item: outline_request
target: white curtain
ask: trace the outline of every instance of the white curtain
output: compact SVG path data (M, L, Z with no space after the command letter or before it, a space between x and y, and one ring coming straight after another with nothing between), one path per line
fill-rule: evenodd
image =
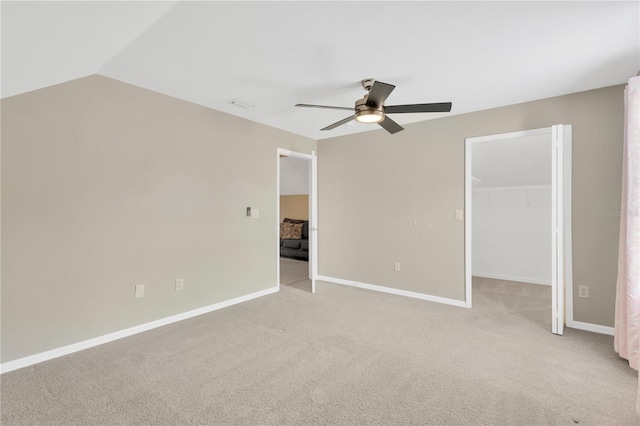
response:
M628 359L631 367L638 370L640 366L640 283L639 279L640 271L640 223L639 219L640 205L640 75L629 79L625 92L625 124L623 158L623 175L618 270L616 301L614 348L621 357ZM636 410L640 415L640 377Z

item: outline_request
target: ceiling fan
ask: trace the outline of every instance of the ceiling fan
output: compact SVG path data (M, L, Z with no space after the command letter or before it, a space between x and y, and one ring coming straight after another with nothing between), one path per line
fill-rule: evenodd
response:
M385 106L384 102L396 86L371 79L366 79L361 81L363 88L368 92L363 98L356 101L353 108L348 107L326 106L322 105L300 104L294 106L299 107L333 109L354 111L354 115L346 118L321 129L322 131L326 130L330 130L354 120L364 123L376 123L392 134L396 133L404 129L401 126L386 115L400 113L451 112L452 102L440 103L414 104Z

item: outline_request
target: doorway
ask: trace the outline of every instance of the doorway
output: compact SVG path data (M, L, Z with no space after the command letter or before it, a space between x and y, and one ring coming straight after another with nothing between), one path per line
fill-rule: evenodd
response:
M278 234L277 285L279 290L282 283L289 287L315 293L315 285L317 273L317 158L314 152L307 154L278 148L277 153L277 224ZM288 235L281 239L282 223L287 222L285 230L294 229L293 235Z
M551 332L562 335L565 319L565 300L568 313L572 311L571 266L571 126L558 125L547 128L470 138L465 140L465 266L466 306L471 308L473 284L477 286L476 292L490 290L492 285L502 285L504 291L513 291L516 282L525 283L516 291L547 300L550 292L551 318Z

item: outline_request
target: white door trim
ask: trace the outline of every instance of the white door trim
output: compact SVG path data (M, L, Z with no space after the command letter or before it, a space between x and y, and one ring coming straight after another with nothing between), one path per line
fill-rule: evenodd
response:
M312 151L312 156L310 162L309 172L310 176L309 182L310 186L309 190L310 194L309 199L309 223L308 227L309 243L309 259L310 277L312 285L312 293L315 293L316 289L316 282L318 274L318 237L317 239L318 229L317 188L317 156L315 151Z
M472 308L472 248L471 244L472 226L472 164L472 143L479 142L483 139L481 138L465 138L465 197L464 210L464 231L465 243L464 247L465 257L465 308Z
M276 259L277 271L276 277L278 292L280 289L280 243L279 239L280 227L280 162L281 156L308 160L310 177L309 182L309 239L309 278L312 282L312 293L315 293L315 282L318 268L317 261L317 176L317 157L314 150L311 154L302 153L281 148L277 148L276 157L277 166L276 193L276 227L277 261ZM315 228L315 232L311 230Z
M563 296L566 288L566 297L562 297L561 301L566 301L566 321L567 325L573 324L572 273L571 216L571 125L561 125L563 139L562 150L559 156L560 161L559 165L562 176L561 183L562 208L557 212L566 226L561 230L565 247L559 246L564 255L564 264L560 271L561 283L554 297L554 304L558 295ZM543 134L548 134L553 139L553 127L544 128L475 137L465 139L465 307L472 308L472 189L472 178L471 174L472 156L472 144L485 141L491 141ZM553 328L553 332L557 331L557 321ZM562 323L564 315L560 315L559 321Z
M564 176L563 180L564 212L564 238L565 260L564 274L565 276L565 306L566 326L576 328L573 318L573 276L572 267L573 263L572 258L572 165L572 125L563 125L563 170Z
M551 147L552 181L551 190L552 194L551 213L552 217L551 224L551 248L552 270L551 278L552 284L552 333L563 335L564 313L564 285L561 272L564 268L564 263L562 260L562 236L563 232L562 199L562 125L555 125L551 127Z

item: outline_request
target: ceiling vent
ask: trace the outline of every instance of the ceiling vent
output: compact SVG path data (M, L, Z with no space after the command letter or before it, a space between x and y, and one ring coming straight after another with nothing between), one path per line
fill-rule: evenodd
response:
M255 105L250 104L237 99L233 99L233 100L228 101L228 103L244 109L250 109L255 107Z

